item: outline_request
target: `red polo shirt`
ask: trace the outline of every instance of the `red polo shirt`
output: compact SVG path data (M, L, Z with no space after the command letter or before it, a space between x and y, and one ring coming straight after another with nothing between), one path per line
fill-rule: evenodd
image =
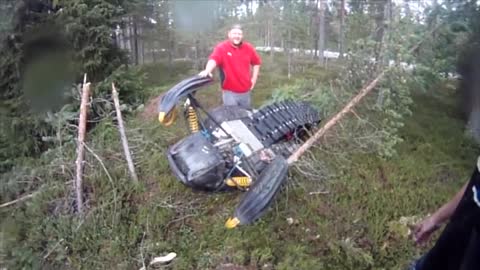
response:
M213 52L210 56L209 59L215 60L217 66L223 70L224 78L222 85L222 89L240 93L248 92L251 88L251 76L250 67L253 65L261 65L261 59L251 44L244 42L238 47L233 46L230 41L227 40L220 43L215 47Z

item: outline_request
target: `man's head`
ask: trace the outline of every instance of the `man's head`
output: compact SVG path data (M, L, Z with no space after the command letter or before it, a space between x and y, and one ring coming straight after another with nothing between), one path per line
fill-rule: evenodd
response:
M242 43L243 37L243 33L241 25L237 24L234 24L230 29L228 33L228 38L231 43L236 46L240 45Z

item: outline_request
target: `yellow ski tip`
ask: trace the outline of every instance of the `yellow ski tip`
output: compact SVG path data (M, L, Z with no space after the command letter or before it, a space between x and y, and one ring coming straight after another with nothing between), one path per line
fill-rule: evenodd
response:
M226 221L225 226L226 228L231 229L235 228L236 227L240 224L240 220L238 218L234 217L232 218L230 218Z
M171 112L166 113L164 112L160 112L158 118L159 122L168 127L168 126L172 125L176 118L176 110L175 108L170 111Z
M165 112L161 112L160 111L159 116L158 118L160 123L163 123L165 120L166 113Z
M244 176L235 176L237 177L232 177L225 180L225 184L228 186L233 187L247 188L251 185L252 181L250 177Z

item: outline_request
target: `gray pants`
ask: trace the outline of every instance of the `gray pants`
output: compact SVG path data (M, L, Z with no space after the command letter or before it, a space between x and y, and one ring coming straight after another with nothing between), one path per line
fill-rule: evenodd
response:
M238 93L227 90L223 90L222 92L223 102L224 106L240 106L247 109L251 109L251 95L250 91L249 91L245 93Z

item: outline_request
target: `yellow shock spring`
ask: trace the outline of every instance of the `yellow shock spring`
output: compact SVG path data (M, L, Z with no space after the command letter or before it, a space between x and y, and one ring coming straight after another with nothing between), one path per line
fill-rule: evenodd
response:
M199 130L199 126L197 114L195 110L192 106L189 106L187 110L187 116L189 127L192 133L193 132L198 132Z
M233 177L226 180L226 184L229 186L236 187L241 187L246 188L244 187L249 187L251 183L251 179L249 177L245 176L235 176L237 177Z

